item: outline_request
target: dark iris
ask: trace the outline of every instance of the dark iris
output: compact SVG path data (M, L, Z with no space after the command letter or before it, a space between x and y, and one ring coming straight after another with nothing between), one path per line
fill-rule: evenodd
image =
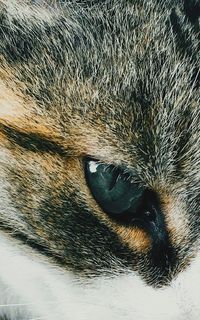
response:
M86 179L89 187L95 199L104 211L112 217L117 218L117 221L124 213L124 218L128 212L130 217L130 211L132 214L138 210L137 209L141 202L142 195L144 190L137 184L132 182L129 176L122 170L112 165L108 165L100 163L94 160L87 160L85 164L85 169Z

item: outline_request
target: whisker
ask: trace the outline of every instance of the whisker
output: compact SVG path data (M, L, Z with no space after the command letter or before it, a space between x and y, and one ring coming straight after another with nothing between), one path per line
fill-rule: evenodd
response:
M1 304L0 307L14 307L23 306L32 305L32 303L26 303L28 304L23 303L25 304Z
M43 317L39 317L37 318L32 318L27 320L43 320L48 319Z
M0 307L4 308L5 307L12 307L27 306L36 305L39 303L16 303L14 304L0 304ZM54 304L57 302L44 302L47 304Z

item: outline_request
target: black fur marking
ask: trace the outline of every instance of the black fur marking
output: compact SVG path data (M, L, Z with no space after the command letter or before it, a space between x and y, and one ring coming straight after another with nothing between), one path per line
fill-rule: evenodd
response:
M186 15L191 22L193 24L197 24L199 27L198 20L200 16L200 1L198 0L184 0L184 8Z
M9 126L4 125L0 123L0 130L14 143L30 151L37 152L47 152L55 154L58 154L62 156L66 156L67 152L64 148L57 143L53 141L50 139L48 139L41 135L36 133L29 133L21 132L18 130Z

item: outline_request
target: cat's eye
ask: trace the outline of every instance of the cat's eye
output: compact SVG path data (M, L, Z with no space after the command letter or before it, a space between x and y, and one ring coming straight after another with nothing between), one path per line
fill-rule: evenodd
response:
M102 164L97 161L91 160L87 160L85 163L85 169L86 179L91 192L96 201L107 214L119 220L123 220L122 216L127 216L127 213L134 213L137 209L140 204L142 196L144 190L138 184L133 182L130 178L123 170L111 165Z

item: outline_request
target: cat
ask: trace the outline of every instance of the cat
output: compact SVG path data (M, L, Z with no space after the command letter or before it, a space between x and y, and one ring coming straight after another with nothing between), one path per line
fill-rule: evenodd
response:
M154 319L169 320L200 319L199 295L200 289L199 277L200 257L199 252L200 218L200 172L199 46L199 28L200 2L196 0L100 0L37 1L25 0L0 0L0 220L0 319L15 320L47 319L51 320L114 319L132 320Z

